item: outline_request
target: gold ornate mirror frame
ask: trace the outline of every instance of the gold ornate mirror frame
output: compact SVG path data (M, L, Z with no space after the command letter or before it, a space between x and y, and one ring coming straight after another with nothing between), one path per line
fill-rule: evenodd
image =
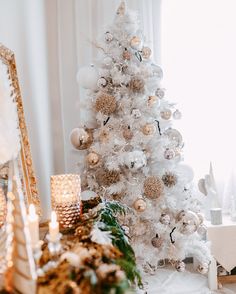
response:
M19 159L19 163L21 171L22 177L22 181L23 189L25 196L25 201L27 206L32 203L36 206L38 212L41 214L40 201L39 195L37 187L36 179L33 167L32 159L29 140L27 130L24 114L23 104L20 89L17 73L15 58L14 53L9 49L0 43L0 61L7 66L7 72L9 83L12 89L11 96L15 101L17 105L17 109L19 124L21 140L21 149Z

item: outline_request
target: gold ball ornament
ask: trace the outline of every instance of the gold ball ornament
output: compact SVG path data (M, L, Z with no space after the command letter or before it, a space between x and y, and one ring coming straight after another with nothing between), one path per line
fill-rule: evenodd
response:
M92 168L97 166L100 161L100 158L98 154L94 152L92 152L88 154L86 158L86 160L89 166L90 167Z
M125 49L122 55L124 60L131 60L132 55L131 52L130 52L126 49Z
M140 198L138 198L134 203L133 205L136 211L139 212L144 212L146 209L147 205L144 199Z
M133 49L137 49L140 48L141 42L142 42L140 38L138 36L134 36L130 41L130 45Z
M151 176L147 178L146 178L144 182L144 193L146 196L147 197L151 199L155 199L159 198L162 194L164 190L164 185L162 181L159 177L155 176Z
M157 103L158 101L158 97L154 95L153 96L149 96L148 99L148 106L150 106L150 107Z
M163 243L163 239L158 236L158 234L156 234L156 236L151 239L152 246L159 249L160 248L162 247Z
M113 96L106 93L99 93L96 100L95 105L95 110L98 112L100 112L105 115L111 115L116 109L116 100Z
M141 53L143 58L147 60L148 59L149 59L152 53L152 50L148 47L144 47L143 46L142 51Z
M85 128L76 128L71 131L70 138L71 143L75 149L80 150L84 150L90 147L93 142L93 130L91 129Z
M123 137L127 140L131 140L133 137L133 133L130 128L131 127L128 127L124 129L123 132Z
M129 85L129 87L132 92L137 93L143 93L145 89L145 83L143 79L138 77L134 77L130 80Z
M165 109L161 111L161 118L165 120L169 120L171 117L172 113L170 109Z
M148 136L149 135L154 135L156 132L156 127L155 125L150 123L149 125L149 123L145 125L142 127L142 130L143 134Z
M197 269L199 273L203 274L203 275L208 273L209 269L209 265L207 263L203 263L199 265L198 265Z
M166 187L170 188L176 185L177 181L177 177L174 173L170 172L166 172L162 177L162 180L164 184Z
M184 272L185 270L185 263L182 261L176 261L175 266L176 270L179 272Z

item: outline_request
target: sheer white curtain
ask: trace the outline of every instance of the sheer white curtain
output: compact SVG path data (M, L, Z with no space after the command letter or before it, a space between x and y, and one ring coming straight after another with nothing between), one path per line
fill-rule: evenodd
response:
M225 200L223 204L228 209L231 195L236 198L236 175L235 171L236 163L236 141L235 136L236 114L236 89L235 85L236 51L236 20L235 16L236 4L235 0L164 0L162 6L162 36L161 40L162 46L162 63L164 71L164 84L167 89L168 96L178 102L183 112L183 119L180 126L183 130L186 143L185 152L185 158L194 168L198 179L209 171L209 162L212 161L220 193L220 197Z

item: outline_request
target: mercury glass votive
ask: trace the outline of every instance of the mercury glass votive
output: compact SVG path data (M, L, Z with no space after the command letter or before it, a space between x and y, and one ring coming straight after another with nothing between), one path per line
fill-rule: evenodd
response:
M1 186L0 187L0 228L5 224L7 212L7 204L4 192Z
M61 226L65 228L69 228L78 222L80 216L81 210L81 183L80 176L75 174L64 174L60 175L55 175L51 176L51 197L52 209L56 212L58 220Z

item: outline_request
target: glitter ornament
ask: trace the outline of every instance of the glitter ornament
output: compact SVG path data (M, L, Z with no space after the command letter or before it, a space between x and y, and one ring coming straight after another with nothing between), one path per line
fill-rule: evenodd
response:
M198 234L202 236L205 236L207 232L207 228L204 226L202 225L201 224L197 230Z
M166 172L162 177L162 180L164 184L166 187L170 188L176 185L177 181L177 177L174 173L170 172Z
M106 87L108 83L107 84L107 80L103 77L102 77L100 78L99 78L97 82L97 86L100 88L102 88Z
M130 128L131 127L126 127L123 131L123 137L127 140L131 140L133 137L133 133Z
M129 87L132 92L137 93L143 93L145 89L145 83L143 79L138 77L134 77L130 80L129 85Z
M172 113L170 109L166 109L162 110L160 114L161 114L161 118L165 120L169 120L171 117Z
M162 88L158 88L155 93L156 96L161 99L164 98L165 94L165 90Z
M162 213L160 219L159 218L160 223L164 224L165 225L169 225L171 220L171 219L170 215L166 214L167 213Z
M105 115L111 115L116 109L116 100L114 96L102 92L98 94L95 104L95 110L98 112L100 112Z
M134 151L128 152L124 154L124 162L127 167L131 170L133 170L135 171L143 167L147 164L147 161L145 153L142 151L136 150Z
M98 72L96 68L92 65L89 67L83 67L80 69L79 70L76 77L77 81L83 88L88 89L96 89L97 85L98 76Z
M1 228L5 223L7 214L7 204L3 189L0 186L0 230Z
M135 108L136 109L132 109L131 114L133 118L137 119L141 117L141 113L140 110Z
M75 149L79 150L83 150L89 148L91 145L93 141L93 131L92 129L76 128L72 130L70 134L70 139L71 143Z
M132 56L131 52L130 52L126 49L125 49L122 55L124 60L130 60Z
M134 49L139 49L141 45L141 39L139 37L135 36L130 40L130 46Z
M176 146L174 147L178 147L182 145L182 136L178 130L171 128L167 129L164 133L164 135L168 137L171 142Z
M162 181L159 177L155 176L149 176L151 177L146 178L144 182L144 193L146 196L147 197L151 199L155 199L159 198L162 194L164 189L164 185Z
M147 205L144 199L140 198L138 198L134 203L133 205L136 211L139 212L144 212L146 209Z
M87 161L89 166L92 168L97 166L100 160L100 158L98 154L94 152L92 152L88 154L86 158L86 162Z
M173 149L167 148L166 149L164 153L164 158L168 160L170 160L174 158L175 156L175 151Z
M176 261L175 266L176 270L179 272L184 272L185 270L185 263L182 261Z
M156 96L149 96L148 99L148 106L152 106L158 102L158 97Z
M199 273L203 274L207 274L209 270L209 265L207 263L203 263L199 265L198 265L197 269Z
M156 248L161 248L163 244L163 239L158 236L158 234L156 234L156 236L151 239L152 246Z
M153 124L147 124L143 126L142 131L144 135L152 135L156 133L156 126Z
M106 32L105 35L105 40L108 44L109 43L113 40L113 36L110 32Z
M183 210L178 214L176 219L179 224L179 230L182 234L186 235L190 235L197 231L197 230L199 226L199 219L197 215L197 214L190 210L186 211Z
M120 173L119 171L103 169L104 168L100 169L96 172L96 179L99 184L99 185L104 186L106 187L119 182L120 180Z
M144 60L145 59L149 59L152 53L151 49L148 47L143 47L142 50L141 54Z
M176 120L178 120L182 118L182 115L180 111L179 110L175 110L173 114L173 118Z

